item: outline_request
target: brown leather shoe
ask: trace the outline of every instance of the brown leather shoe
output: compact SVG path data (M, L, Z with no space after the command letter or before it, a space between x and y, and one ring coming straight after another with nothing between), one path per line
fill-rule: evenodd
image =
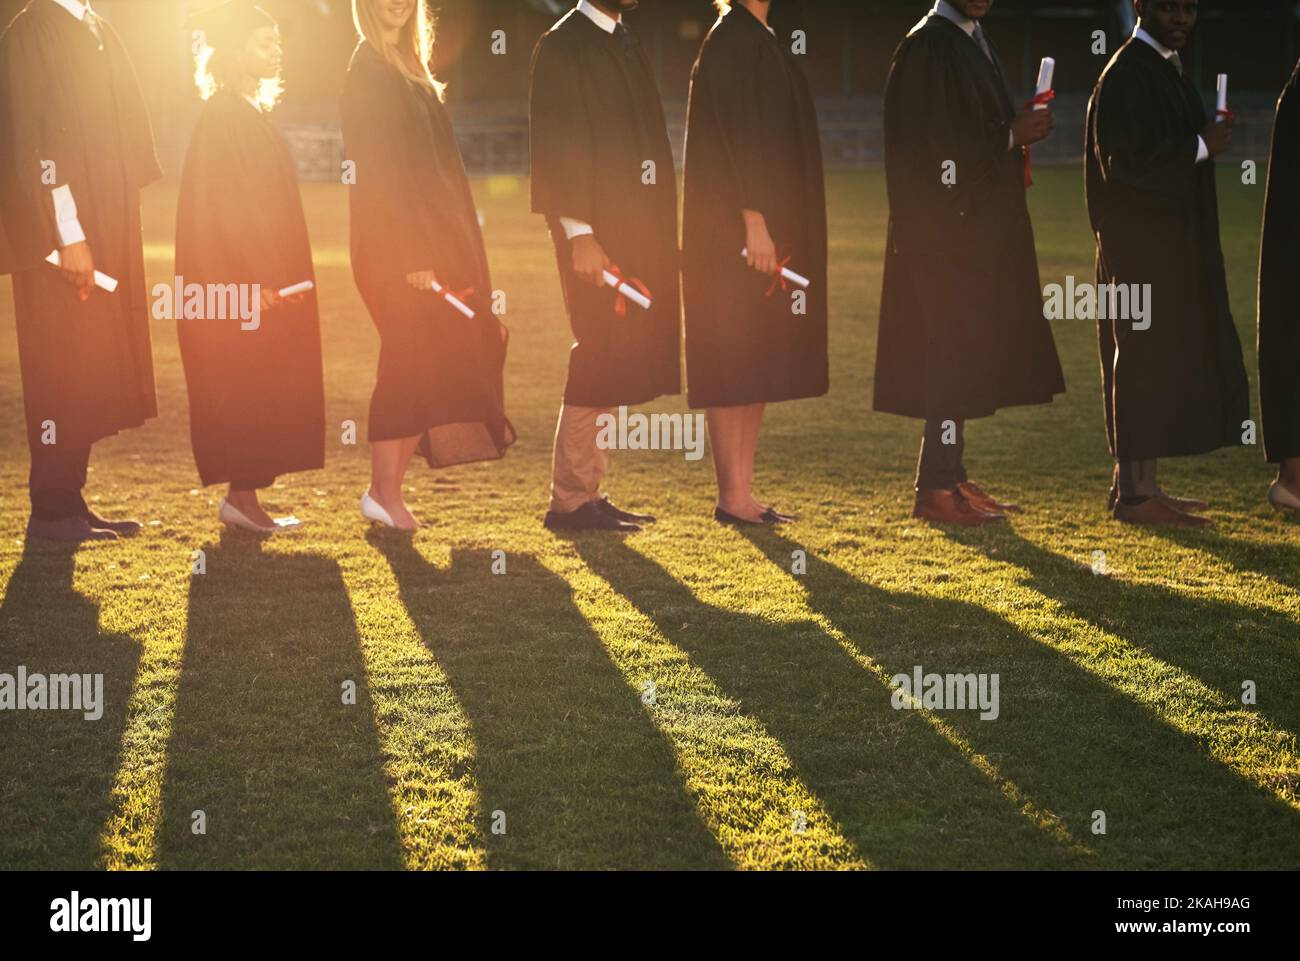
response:
M1209 504L1201 500L1182 498L1167 494L1163 489L1158 489L1157 497L1168 506L1185 513L1194 513L1209 509Z
M27 537L69 543L78 543L86 541L117 540L119 535L111 530L94 528L85 517L70 517L57 520L43 520L31 516L27 529Z
M958 485L958 490L976 507L987 512L1000 514L1021 513L1022 509L1019 505L1001 502L994 498L972 482L963 482Z
M958 490L927 490L918 491L913 513L913 517L939 524L974 526L1007 520L1005 514L986 510L975 505Z
M1138 504L1126 505L1121 501L1116 503L1113 512L1114 519L1124 523L1147 526L1166 526L1196 528L1207 528L1214 525L1211 519L1179 510L1158 497L1150 497Z

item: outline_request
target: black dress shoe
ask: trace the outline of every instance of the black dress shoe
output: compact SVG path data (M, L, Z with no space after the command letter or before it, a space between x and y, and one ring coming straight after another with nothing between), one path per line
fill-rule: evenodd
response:
M140 522L132 520L110 521L101 517L87 509L85 516L92 528L111 531L121 537L132 537L139 533L143 527Z
M715 507L713 516L715 521L722 524L732 526L769 526L778 522L771 510L767 510L760 516L760 520L752 521L739 517L728 512L719 507Z
M773 506L766 506L764 517L770 516L776 520L768 522L783 523L790 523L798 520L798 515L788 515L778 511Z
M638 525L622 521L599 508L596 502L589 502L572 512L547 511L543 524L547 529L555 531L570 531L597 530L630 533L641 530Z
M626 523L639 524L655 523L657 519L654 515L632 513L616 507L606 494L599 499L593 502L599 509L608 515Z
M85 541L106 541L118 539L118 534L113 530L96 528L84 517L77 516L51 520L42 520L33 516L29 520L27 531L28 537L68 543L77 543Z

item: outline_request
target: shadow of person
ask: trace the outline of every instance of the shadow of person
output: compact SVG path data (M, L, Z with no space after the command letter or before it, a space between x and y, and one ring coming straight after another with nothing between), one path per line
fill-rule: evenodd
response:
M87 721L85 710L6 710L0 713L0 813L0 865L10 869L91 869L100 865L100 835L112 808L111 792L118 765L129 700L140 661L141 646L128 637L99 629L99 605L72 586L79 551L84 564L112 564L118 556L111 544L81 546L28 540L0 604L0 671L15 678L20 665L31 675L79 674L102 675L101 717Z
M1101 867L1236 867L1294 863L1300 844L1292 809L1205 755L1199 744L1163 723L1132 699L992 612L977 605L884 590L806 552L806 573L798 578L808 594L809 604L894 675L921 665L926 673L997 673L1000 678L1000 712L997 720L983 721L974 710L944 710L941 717L1029 797L1061 818L1070 831L1088 844ZM743 532L775 564L789 571L793 552L804 548L780 532L757 530ZM1106 813L1106 837L1092 835L1095 811Z
M162 867L246 869L329 868L400 868L403 863L394 812L383 770L362 652L345 585L336 563L321 556L264 553L261 539L226 530L219 544L205 549L206 573L192 576L188 625L163 788L159 856Z
M950 531L950 538L986 553L996 548L996 560L1018 567L1030 576L1026 586L1058 602L1066 611L1180 669L1241 706L1244 681L1255 682L1258 703L1247 708L1293 734L1300 733L1300 699L1293 693L1300 689L1300 627L1293 618L1267 608L1180 594L1160 585L1132 583L1115 577L1098 577L1072 559L1049 551L1027 540L1011 529L990 538ZM1187 533L1167 535L1176 542L1201 549L1214 542L1213 535ZM1123 564L1123 557L1110 557L1109 564Z
M474 746L474 777L479 789L479 828L491 867L544 869L657 868L721 868L730 865L685 789L669 744L648 717L638 695L611 660L600 639L574 603L570 585L527 555L508 555L505 574L492 574L492 554L486 550L454 550L449 569L440 569L424 559L411 540L373 531L368 538L386 556L398 581L401 601L442 670L469 720Z
M684 583L627 544L614 540L577 539L574 544L587 565L654 623L663 636L683 652L780 743L801 779L822 803L844 837L872 864L882 868L997 867L1066 866L1088 860L1068 839L1021 814L999 785L983 774L918 712L893 710L889 686L858 661L815 621L781 622L726 610L700 601ZM903 623L907 612L893 611L891 621Z

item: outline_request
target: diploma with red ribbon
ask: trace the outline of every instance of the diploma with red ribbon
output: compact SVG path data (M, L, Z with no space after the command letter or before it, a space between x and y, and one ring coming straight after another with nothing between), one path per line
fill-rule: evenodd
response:
M778 288L787 292L791 283L805 290L810 287L811 281L807 278L790 269L787 265L792 258L787 256L778 262L779 270L765 296L769 297L773 296ZM744 248L741 252L742 258L749 258L748 249Z
M631 301L647 311L652 308L652 294L645 284L635 277L624 278L619 267L613 264L603 272L605 282L617 291L615 310L617 316L625 316L627 312L627 301Z
M451 306L467 318L472 320L476 316L474 311L461 299L470 296L474 293L473 287L458 291L450 291L443 287L437 280L432 280L430 288Z
M1226 119L1230 121L1235 121L1235 113L1227 107L1228 74L1218 74L1216 86L1217 93L1216 106L1216 122L1222 122Z
M285 298L299 294L305 293L314 289L314 283L309 280L288 286L277 291L280 297Z
M95 285L110 293L114 292L118 285L118 281L114 278L95 269L93 276ZM61 256L57 249L47 256L46 261L56 267L61 265Z
M1041 62L1035 95L1026 105L1034 110L1040 110L1047 109L1049 103L1056 98L1053 87L1055 64L1054 58L1044 57ZM1032 186L1031 163L1031 150L1030 146L1024 146L1024 184L1026 188Z

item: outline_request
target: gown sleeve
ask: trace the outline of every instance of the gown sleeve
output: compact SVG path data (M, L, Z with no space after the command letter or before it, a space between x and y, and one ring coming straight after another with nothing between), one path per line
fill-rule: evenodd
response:
M530 142L532 177L532 212L551 217L565 217L590 225L596 216L592 191L597 175L594 166L594 133L586 108L579 62L552 34L540 41L534 53L531 75L530 111Z

